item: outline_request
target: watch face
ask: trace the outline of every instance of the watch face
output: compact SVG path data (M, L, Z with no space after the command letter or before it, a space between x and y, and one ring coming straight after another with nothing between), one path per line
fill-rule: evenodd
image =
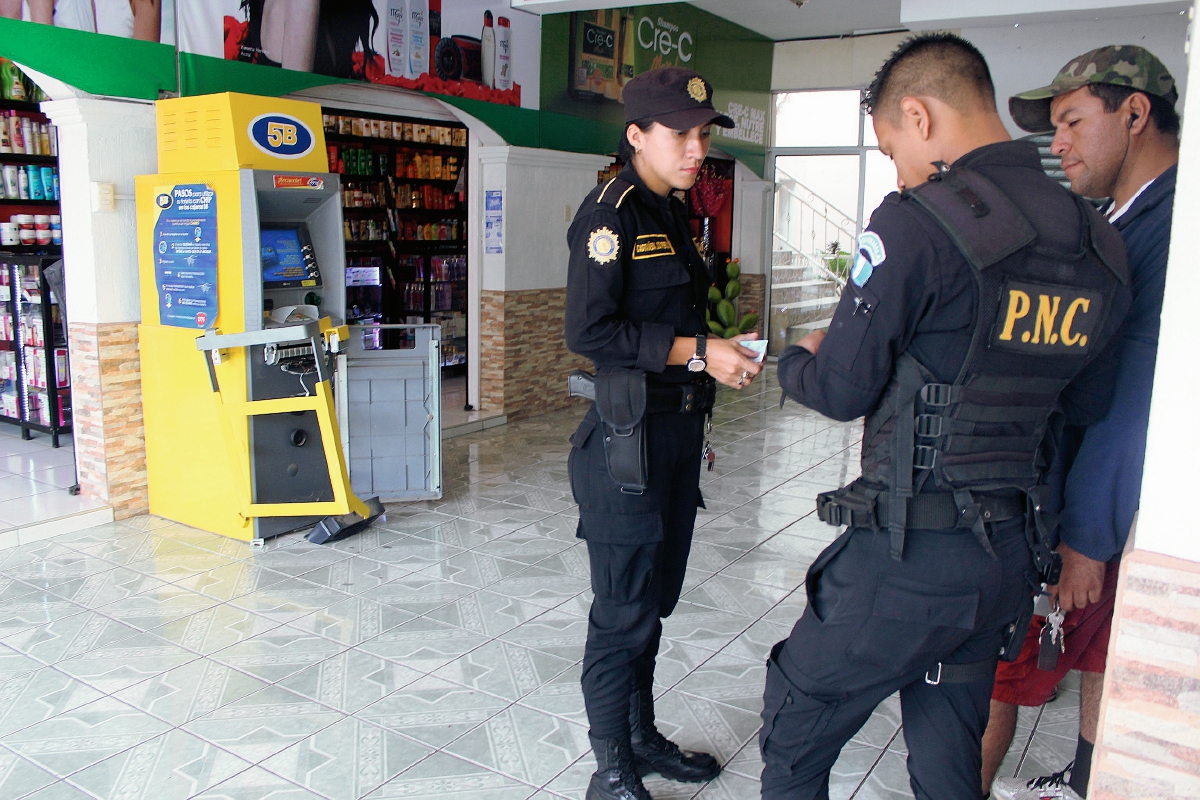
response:
M700 372L704 371L706 367L706 362L702 359L694 358L687 361L687 369L692 372Z

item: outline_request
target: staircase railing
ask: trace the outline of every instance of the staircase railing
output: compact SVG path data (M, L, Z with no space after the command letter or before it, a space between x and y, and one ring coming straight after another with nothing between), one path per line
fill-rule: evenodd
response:
M821 257L808 253L776 231L774 235L775 240L783 245L786 249L799 256L804 266L826 279L835 283L840 293L845 287L846 281L845 277L830 269L825 261Z
M775 232L785 240L794 242L807 234L811 246L798 248L798 252L814 254L827 251L829 245L836 241L841 251L850 251L857 236L857 220L784 171L776 169L776 201ZM822 241L816 241L819 234Z

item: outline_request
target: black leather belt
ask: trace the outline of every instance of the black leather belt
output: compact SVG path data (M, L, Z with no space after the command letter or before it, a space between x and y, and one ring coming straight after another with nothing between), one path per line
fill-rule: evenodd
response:
M856 491L840 495L830 492L818 495L817 502L818 518L830 525L884 529L889 526L888 493L882 492L872 501ZM963 515L951 492L919 493L909 500L905 528L910 529L952 529L958 527ZM980 518L986 523L996 523L1023 515L1026 510L1025 497L1019 494L1002 495L975 495L972 500L980 504ZM969 526L962 529L967 532L972 531Z
M665 384L651 385L647 387L647 413L706 413L714 407L716 392L716 382L712 379L701 382L691 382L677 385Z

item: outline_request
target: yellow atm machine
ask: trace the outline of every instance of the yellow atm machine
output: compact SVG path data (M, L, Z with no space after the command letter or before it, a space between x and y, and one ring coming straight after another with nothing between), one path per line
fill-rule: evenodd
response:
M384 511L377 499L362 501L351 492L333 401L331 373L348 336L347 327L320 311L344 308L344 242L339 177L328 172L320 106L311 103L229 93L158 101L157 110L159 174L137 177L137 198L142 320L139 330L150 511L165 518L248 542L308 527L315 543L356 532Z

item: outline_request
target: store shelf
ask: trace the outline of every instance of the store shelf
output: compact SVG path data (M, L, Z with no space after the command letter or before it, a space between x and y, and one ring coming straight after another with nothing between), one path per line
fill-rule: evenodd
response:
M438 254L460 254L466 251L466 242L459 240L346 240L345 247L353 249L373 250L385 248L390 244L395 246L398 251L433 250L440 248L448 248Z
M412 150L448 152L447 153L466 155L468 147L460 146L405 141L381 137L370 137L330 133L325 133L325 140L330 143L359 143L367 146L374 145L385 145Z
M410 208L379 206L351 206L347 207L343 206L343 212L380 212L385 214L389 211L405 214L450 216L462 218L466 218L466 210L462 208L444 209Z
M10 245L0 246L0 256L7 255L61 255L61 245L52 245Z
M42 113L40 103L14 100L4 100L0 102L0 108L8 110L25 111L37 113Z
M378 183L390 180L399 183L421 185L429 185L452 186L458 183L458 178L448 179L415 178L385 175L373 175L369 176L338 173L343 182L355 182Z
M0 199L0 205L16 205L27 206L50 207L58 207L61 201L55 200L15 199Z
M0 164L7 163L29 163L42 164L56 166L58 161L57 156L49 155L31 154L11 152L13 153L0 153Z

